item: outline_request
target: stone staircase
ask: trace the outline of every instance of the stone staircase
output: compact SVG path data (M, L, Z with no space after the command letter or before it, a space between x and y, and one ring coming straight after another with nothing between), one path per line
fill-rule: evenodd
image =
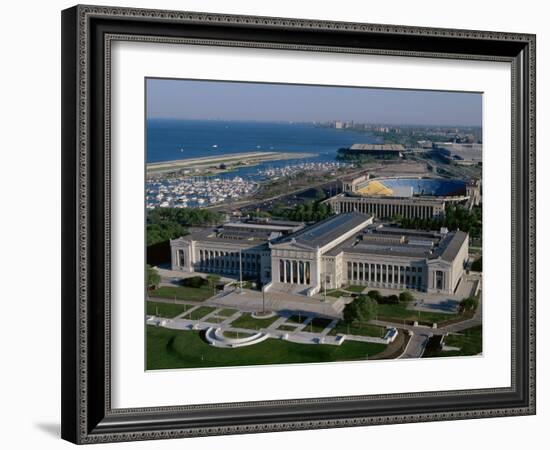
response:
M338 313L342 313L343 310L346 304L346 301L341 298L338 298L332 305L333 309Z
M289 294L298 295L307 295L308 287L299 285L287 284L275 284L270 287L269 292Z

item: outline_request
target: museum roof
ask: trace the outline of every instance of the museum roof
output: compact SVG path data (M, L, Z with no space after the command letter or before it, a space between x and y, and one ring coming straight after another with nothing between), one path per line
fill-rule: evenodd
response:
M259 230L282 231L289 231L296 230L305 225L303 224L295 223L291 225L285 224L282 225L277 223L267 222L269 223L237 222L230 222L223 225L227 229L252 230Z
M208 228L193 228L189 229L190 233L180 238L184 241L191 240L198 241L230 244L234 244L242 246L255 246L265 244L274 237L279 237L280 233L274 233L269 230L243 230L220 227L219 228L212 227Z
M324 254L328 256L335 256L343 252L350 254L367 254L391 257L401 257L431 259L440 258L451 263L457 256L459 251L467 237L467 233L460 231L444 233L403 229L392 227L380 227L378 228L371 228L366 232L359 232ZM377 235L383 239L383 236L400 235L407 238L401 242L395 240L391 242L385 239L375 240Z
M452 262L456 257L465 240L466 240L469 234L459 230L452 233L448 233L445 237L441 242L439 247L440 251L439 255L444 261Z
M369 220L372 216L356 212L335 215L288 236L283 242L287 242L292 241L305 246L313 248L326 246L338 238Z

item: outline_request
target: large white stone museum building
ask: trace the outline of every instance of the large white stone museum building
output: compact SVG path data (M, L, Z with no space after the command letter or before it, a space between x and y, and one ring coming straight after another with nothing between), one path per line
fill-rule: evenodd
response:
M453 293L461 281L468 256L468 234L461 231L450 232L443 228L439 232L402 229L373 223L373 215L356 212L340 213L308 227L301 223L271 220L230 222L218 227L204 229L191 229L189 234L171 241L172 269L181 271L215 273L226 276L260 281L266 290L287 292L311 296L326 288L331 289L350 284L376 288L411 289L435 293Z

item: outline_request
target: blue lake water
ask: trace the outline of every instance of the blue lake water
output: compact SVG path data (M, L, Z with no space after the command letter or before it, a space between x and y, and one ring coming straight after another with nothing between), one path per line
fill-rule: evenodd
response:
M257 151L274 151L302 153L314 153L318 156L306 160L310 162L334 161L338 149L359 142L379 142L376 138L366 133L322 127L304 123L231 122L223 121L171 120L149 119L147 123L147 162L156 162ZM285 166L305 161L303 158L294 160L272 161L260 164L254 167L241 168L231 174L242 176L251 175L261 169Z

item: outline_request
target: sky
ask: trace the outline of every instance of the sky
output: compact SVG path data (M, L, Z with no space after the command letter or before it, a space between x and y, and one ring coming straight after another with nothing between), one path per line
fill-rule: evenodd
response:
M147 118L271 121L287 121L302 122L339 120L366 123L405 125L435 125L482 126L482 94L478 93L345 87L232 82L165 79L146 79Z

